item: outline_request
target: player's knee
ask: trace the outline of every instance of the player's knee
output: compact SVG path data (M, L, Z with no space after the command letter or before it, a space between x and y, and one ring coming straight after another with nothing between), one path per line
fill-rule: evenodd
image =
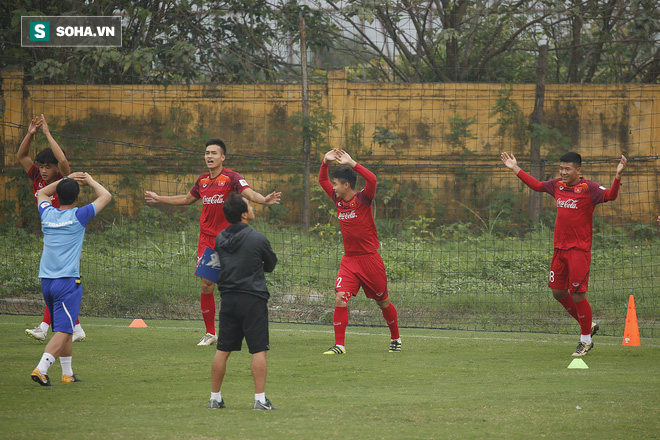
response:
M336 297L335 300L335 306L340 307L346 307L350 298L350 293L344 292L335 292Z
M390 304L390 302L389 297L382 300L377 300L376 302L379 307L379 308L384 309L388 308Z

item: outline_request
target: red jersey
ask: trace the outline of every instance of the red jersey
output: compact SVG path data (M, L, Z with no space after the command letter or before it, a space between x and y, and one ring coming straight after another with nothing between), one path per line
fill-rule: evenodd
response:
M250 186L239 174L224 167L220 174L213 179L210 178L210 173L205 173L198 178L190 193L193 197L202 199L203 206L200 218L200 232L207 235L217 236L223 230L231 224L226 219L222 206L226 197L233 192L240 193Z
M345 249L345 255L350 256L362 255L376 252L379 247L379 241L372 211L372 201L376 191L377 181L376 176L360 164L356 164L354 170L366 180L365 188L357 193L352 199L348 201L338 198L328 177L329 164L323 163L319 174L319 182L323 189L332 199L336 207Z
M46 184L41 175L37 166L33 165L28 172L28 177L32 180L33 184L33 192L36 199L37 197L37 192L46 186ZM60 208L60 203L56 193L50 198L52 206L56 208ZM59 171L55 177L55 181L63 178Z
M581 178L575 186L566 186L560 178L542 182L538 180L521 170L517 175L523 182L536 191L546 192L556 199L557 214L554 232L554 248L563 250L576 249L584 251L591 251L593 230L592 224L593 212L596 205L616 199L619 190L620 180L615 179L610 189L606 189L595 182Z

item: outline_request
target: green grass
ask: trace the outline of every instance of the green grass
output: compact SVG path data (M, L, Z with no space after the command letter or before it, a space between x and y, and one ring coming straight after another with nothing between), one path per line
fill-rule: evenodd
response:
M567 370L577 336L403 329L403 352L387 353L389 335L385 328L348 327L347 355L334 357L320 355L333 341L331 326L272 324L267 395L281 409L271 412L252 411L253 389L247 350L231 355L222 392L228 409L213 411L206 408L210 393L210 368L214 348L196 346L203 325L197 321L147 321L148 329L128 329L129 320L88 318L83 323L89 339L74 345L74 371L85 382L42 388L28 378L43 352L44 345L28 338L22 331L37 324L38 317L0 315L0 358L2 399L0 417L4 438L19 439L49 438L176 439L425 439L542 438L656 439L660 430L660 339L643 338L641 347L622 347L621 338L596 336L596 347L585 359L589 370ZM59 362L50 369L50 379L60 378Z
M467 224L458 224L424 232L413 222L395 234L381 234L381 250L388 276L388 290L399 311L402 324L411 327L506 331L542 331L556 333L574 333L576 324L551 296L547 278L552 255L553 231L543 225L510 236L471 230ZM167 216L146 206L135 220L99 223L87 232L81 262L85 296L81 312L83 316L116 317L141 316L154 319L196 319L199 313L200 283L194 275L198 232L198 218ZM629 295L635 295L641 335L649 337L659 336L660 327L660 284L657 276L660 266L660 237L656 228L642 236L624 234L620 229L612 227L595 234L589 285L589 298L596 320L604 324L604 334L622 335ZM279 259L277 269L267 277L274 307L271 316L275 322L330 323L334 301L333 286L343 249L337 224L325 223L308 235L295 228L284 228L258 219L253 226L268 236ZM0 247L8 250L0 259L0 313L32 314L41 313L42 299L37 275L42 248L39 234L29 234L23 228L0 229ZM352 322L367 325L382 325L382 317L372 304L360 294L352 303Z

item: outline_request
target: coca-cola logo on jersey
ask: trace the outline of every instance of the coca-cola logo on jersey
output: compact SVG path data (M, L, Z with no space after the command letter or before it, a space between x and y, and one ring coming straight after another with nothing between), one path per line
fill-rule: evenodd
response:
M560 199L557 199L557 207L559 208L578 209L578 204L577 206L578 201L574 199L568 199L564 200Z
M355 211L353 210L354 211L347 212L343 212L338 214L338 219L341 220L356 218L357 218L357 215Z
M205 196L202 197L203 204L220 204L224 203L224 199L222 194L216 194L211 197Z

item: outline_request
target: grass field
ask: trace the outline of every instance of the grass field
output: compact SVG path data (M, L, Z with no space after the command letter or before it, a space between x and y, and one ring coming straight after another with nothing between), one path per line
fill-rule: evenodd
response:
M585 359L589 370L567 369L578 337L558 335L402 329L403 352L387 353L389 334L386 328L348 327L347 355L334 357L320 355L333 341L331 326L272 324L267 395L280 409L272 412L252 411L253 393L247 349L231 356L222 392L227 410L207 410L210 388L210 367L215 348L196 346L203 325L196 321L147 321L148 329L131 329L127 319L84 319L88 340L74 344L73 370L85 382L70 384L58 383L61 372L59 362L48 371L56 386L40 387L28 378L43 352L44 345L28 338L23 329L34 326L39 317L0 315L0 340L1 437L11 439L89 439L94 438L131 439L454 439L518 438L657 439L660 432L660 339L644 338L641 347L622 347L620 337L595 337L595 348Z

